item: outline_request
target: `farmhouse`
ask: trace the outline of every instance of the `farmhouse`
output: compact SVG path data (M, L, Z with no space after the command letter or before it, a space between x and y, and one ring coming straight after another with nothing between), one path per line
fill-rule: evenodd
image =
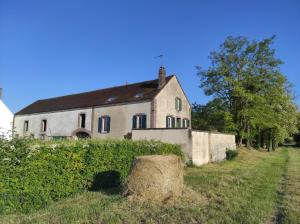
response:
M11 135L12 130L13 114L9 109L4 103L2 100L2 88L0 88L0 138L9 138Z
M199 131L191 129L191 106L176 76L174 75L166 76L166 72L164 67L160 67L157 79L148 81L99 90L37 101L16 113L14 119L14 126L16 135L21 136L29 136L42 139L77 138L84 138L89 137L94 138L105 139L109 138L118 139L126 138L134 140L160 140L164 142L179 144L186 156L186 160L192 160L194 164L199 165L207 163L211 161L219 161L225 158L225 152L226 148L235 149L235 137L232 135Z
M191 117L191 106L179 83L176 75L166 76L166 72L164 67L160 67L158 77L158 79L94 91L42 100L37 101L16 113L14 123L16 134L20 136L30 136L43 139L50 138L82 137L103 138L119 138L130 137L132 129L163 128L189 128Z

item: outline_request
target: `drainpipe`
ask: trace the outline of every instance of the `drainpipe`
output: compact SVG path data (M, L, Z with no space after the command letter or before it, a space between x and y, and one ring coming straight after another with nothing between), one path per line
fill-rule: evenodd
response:
M95 137L94 136L94 107L92 107L92 111L91 124L91 138Z

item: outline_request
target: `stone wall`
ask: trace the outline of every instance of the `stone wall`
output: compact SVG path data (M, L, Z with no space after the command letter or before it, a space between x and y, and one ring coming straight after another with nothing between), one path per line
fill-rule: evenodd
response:
M60 136L69 137L74 136L74 132L79 131L79 115L83 113L86 114L86 119L85 128L82 130L91 134L91 137L103 139L109 138L118 139L123 139L125 135L131 132L132 128L132 119L133 115L142 113L147 115L147 127L150 127L151 106L151 102L143 102L139 103L136 103L120 105L116 105L83 109L78 109L63 111L25 115L16 115L14 121L15 130L17 135L22 136L33 136L38 139L42 134L49 137L54 136ZM111 117L110 129L110 133L98 133L98 118L107 115ZM46 132L41 132L41 123L43 119L47 120L47 128ZM24 133L24 122L28 120L28 131Z
M210 161L212 162L216 162L224 160L226 157L226 149L236 149L235 140L235 136L233 135L218 133L210 133L211 144L210 149L211 156Z
M175 75L159 93L155 98L154 100L155 110L156 108L155 115L155 124L153 128L166 128L166 116L170 115L175 117L178 118L191 120L191 107L188 100L185 95L176 77ZM176 96L182 100L182 109L181 111L177 111L175 107L175 100Z
M61 111L49 113L45 113L26 115L19 115L15 116L14 122L15 132L20 136L33 136L38 139L41 134L45 134L47 136L63 136L68 137L72 136L73 131L79 128L79 114L84 113L86 114L86 130L91 130L92 110L91 108L89 109L81 109L75 110ZM41 123L43 119L47 119L47 128L46 132L41 133ZM24 133L24 121L28 121L28 132Z
M133 130L132 135L132 140L158 140L169 143L178 144L181 146L187 160L191 160L195 165L202 165L211 162L216 162L224 160L226 157L226 149L236 149L235 142L235 136L227 134L219 133L214 133L194 130L184 129L145 129L143 130Z
M192 157L192 153L190 149L190 143L191 145L189 134L189 130L187 129L161 129L157 128L159 129L152 129L136 130L132 130L132 140L156 140L168 143L176 144L180 145L186 157L186 158L191 159Z
M94 128L92 137L102 139L123 139L125 135L132 131L132 119L134 115L139 114L145 114L147 119L146 124L147 122L147 128L151 127L150 126L151 112L151 102L144 102L140 103L135 103L129 104L119 105L104 107L99 107L94 109ZM98 118L105 115L110 116L111 120L110 127L110 133L98 133Z
M191 131L191 142L192 142L191 146L192 156L192 160L193 164L198 165L200 165L208 163L210 160L210 133L206 132L195 131Z

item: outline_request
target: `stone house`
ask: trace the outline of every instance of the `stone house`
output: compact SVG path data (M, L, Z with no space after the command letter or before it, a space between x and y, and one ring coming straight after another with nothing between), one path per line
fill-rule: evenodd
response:
M158 140L170 143L179 144L185 155L186 160L190 160L196 165L201 165L210 162L220 161L226 158L226 148L235 149L235 136L226 134L201 131L191 129L191 106L176 76L174 75L166 76L165 67L160 67L158 74L158 79L89 92L70 95L37 101L16 113L14 119L14 126L16 135L21 136L31 136L35 138L47 139L72 138L83 138L87 137L103 139L111 138L116 139L128 138L134 140Z
M12 130L13 116L13 114L9 109L4 103L2 100L2 88L0 88L0 138L10 138Z
M77 94L36 101L15 114L14 121L15 132L19 136L30 136L43 139L49 138L88 137L105 139L106 138L122 138L126 137L130 138L133 129L166 128L182 128L186 129L190 128L191 112L191 106L176 76L175 75L167 76L164 66L159 68L158 79L110 88Z

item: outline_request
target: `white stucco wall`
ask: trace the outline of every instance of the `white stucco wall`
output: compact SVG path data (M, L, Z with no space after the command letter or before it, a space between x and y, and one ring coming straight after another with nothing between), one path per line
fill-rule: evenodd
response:
M86 114L86 129L90 131L91 129L91 121L92 109L91 108L87 109L81 109L64 111L48 113L44 113L27 115L19 115L15 116L14 124L16 133L20 136L24 136L24 120L29 122L28 131L25 135L29 136L33 134L37 139L41 133L41 124L42 120L47 119L47 129L45 133L48 136L71 136L73 131L79 128L78 120L79 118L79 114L84 113Z
M94 127L93 137L98 138L104 139L109 138L123 138L127 134L132 131L132 119L134 115L139 114L146 114L147 118L147 128L151 127L150 126L151 106L151 102L142 102L140 103L128 104L111 106L107 107L100 107L94 109ZM110 116L111 120L110 127L110 133L98 133L98 118L106 115Z
M11 134L12 129L13 115L12 113L0 98L0 137L2 136L6 138L8 138Z
M208 163L210 160L210 137L210 133L206 132L197 131L193 131L191 132L192 140L192 160L193 164L198 165L202 165Z
M191 120L191 107L178 81L175 75L158 94L155 98L154 100L156 111L155 120L156 120L154 129L155 128L166 128L166 116L171 115L175 117L180 117L181 119L185 118ZM182 100L182 109L181 111L177 111L175 107L175 98L178 97Z
M206 164L210 162L216 162L224 160L226 157L226 149L236 149L235 142L235 136L227 134L219 133L214 133L194 130L182 129L151 129L147 130L134 130L132 133L132 140L158 140L163 142L177 144L181 145L183 151L185 155L187 160L192 160L193 164L197 165L201 165Z
M48 136L65 136L70 137L74 131L79 128L79 114L84 113L86 114L86 130L92 132L92 137L99 138L122 138L132 130L132 117L137 114L147 114L147 127L150 127L151 102L144 102L142 103L128 104L94 108L82 109L45 113L26 115L17 115L14 122L16 134L20 136L24 136L24 123L27 119L29 123L28 132L25 133L25 136L29 136L34 135L37 139L41 134L45 134ZM110 133L98 133L98 118L105 115L111 116ZM45 133L41 131L41 123L45 118L47 121L47 129ZM92 119L94 126L92 131ZM94 119L91 118L94 114Z
M168 143L176 144L180 145L182 150L184 153L187 160L193 159L192 158L192 153L190 143L189 130L187 129L150 129L148 130L133 130L132 135L132 140L156 140Z
M236 149L235 138L235 136L233 135L217 133L210 133L211 143L210 151L211 155L210 161L211 160L212 162L216 162L224 160L226 157L226 149Z

